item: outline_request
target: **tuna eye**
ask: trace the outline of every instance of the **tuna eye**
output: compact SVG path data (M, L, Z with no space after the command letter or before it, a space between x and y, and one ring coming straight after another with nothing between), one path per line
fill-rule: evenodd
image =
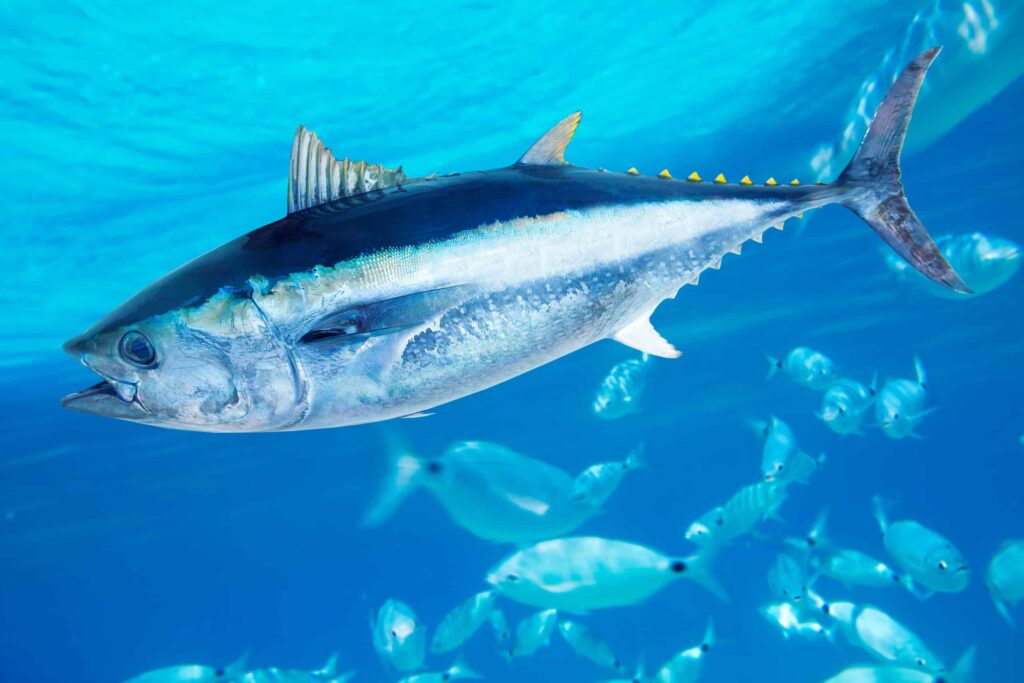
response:
M948 567L948 563L944 560L940 560L938 563L938 568L943 571L947 569Z
M126 333L121 339L119 345L120 355L126 360L134 365L141 367L150 367L154 365L156 360L156 352L151 342L143 333L134 330Z

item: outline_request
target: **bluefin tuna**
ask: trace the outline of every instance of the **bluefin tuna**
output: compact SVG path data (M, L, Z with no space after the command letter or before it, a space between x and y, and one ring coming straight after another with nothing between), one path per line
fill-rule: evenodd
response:
M185 264L142 290L64 347L100 378L98 384L63 398L66 408L164 427L215 432L275 431L337 427L415 415L495 385L607 338L653 356L671 358L680 353L654 329L649 319L655 308L750 241L760 242L766 230L812 209L838 203L856 213L897 252L928 277L958 291L970 291L947 262L906 201L900 178L899 155L921 83L940 48L931 48L904 68L878 109L852 161L832 184L709 183L673 180L667 172L652 177L568 165L564 153L581 119L573 113L544 134L512 167L411 179L401 170L336 157L314 133L300 127L293 141L286 217L255 230Z

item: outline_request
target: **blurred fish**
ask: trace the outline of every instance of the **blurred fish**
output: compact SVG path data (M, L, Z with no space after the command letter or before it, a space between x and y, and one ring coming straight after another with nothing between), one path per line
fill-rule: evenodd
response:
M372 626L374 648L385 664L400 672L414 671L423 665L426 652L426 629L418 620L412 608L399 600L389 599L380 609Z
M830 429L841 435L862 434L861 425L870 408L876 399L877 392L875 379L869 387L851 379L844 378L839 380L827 389L823 397L822 407L818 415Z
M860 605L850 602L827 602L812 590L808 593L812 602L835 622L840 631L851 644L862 648L881 660L927 672L937 673L946 669L940 658L931 651L916 634L878 608L868 605Z
M769 366L767 378L770 379L780 372L802 386L815 390L822 390L826 389L839 379L838 370L833 361L823 354L807 347L800 346L793 349L781 360L767 355Z
M762 481L741 488L723 505L715 507L702 515L688 527L685 536L688 540L706 548L717 548L725 545L734 539L751 531L764 520L777 517L777 511L787 497L788 481Z
M285 669L274 667L249 671L239 679L239 683L348 683L355 678L357 672L351 671L341 674L337 673L337 655L333 654L321 669L312 671Z
M1021 247L1011 240L976 232L967 234L938 236L935 241L942 254L973 292L969 293L956 293L935 285L929 280L921 276L901 259L892 258L893 254L888 249L884 257L887 266L901 278L922 288L930 294L947 299L965 299L988 293L1009 281L1019 269L1021 264Z
M766 482L775 480L804 483L813 475L824 462L824 455L815 458L807 454L800 449L793 431L785 422L773 416L766 422L756 421L752 423L755 430L764 440L762 451L762 473Z
M173 666L150 671L129 679L126 683L237 683L245 673L249 656L247 652L229 666L220 668L194 664Z
M446 615L436 629L430 647L430 652L435 654L449 652L457 649L470 639L491 615L497 596L494 591L485 591L476 594L461 603Z
M693 683L699 679L704 663L704 659L716 644L713 623L709 618L704 636L700 644L679 652L656 672L652 680L656 683Z
M822 511L809 532L804 538L790 538L786 540L787 545L807 552L810 557L810 566L817 575L825 576L841 583L846 587L857 586L883 588L902 586L912 591L914 587L910 577L903 577L884 563L860 551L836 546L825 536L826 512Z
M923 417L933 411L925 408L927 397L927 376L921 360L916 356L914 360L916 380L902 379L891 379L887 381L877 396L875 407L877 424L887 436L896 439L907 437L922 438L914 430Z
M621 461L601 463L589 467L576 478L573 491L573 499L588 505L596 510L601 508L617 489L625 475L629 472L648 467L644 454L645 450L644 444L639 444Z
M1010 611L1020 600L1024 599L1024 540L1008 540L1001 545L989 563L987 574L986 583L994 604L999 612L1010 625L1017 626Z
M974 658L975 652L972 648L962 656L952 671L945 673L935 674L917 669L897 666L868 666L864 665L848 668L828 680L824 683L968 683L973 680L974 670Z
M641 545L595 537L572 537L545 541L518 551L501 562L489 573L487 580L508 598L525 604L577 613L585 613L592 610L640 603L672 582L685 578L693 579L722 598L724 592L710 574L705 559L699 554L684 558L669 557Z
M557 625L558 612L554 609L547 609L532 614L519 621L515 630L515 640L508 653L510 658L519 658L532 656L540 649L550 645L550 638Z
M772 593L778 598L792 602L801 602L805 596L808 586L805 558L797 557L795 553L783 551L779 553L775 561L769 570L767 578Z
M879 495L873 498L874 513L883 535L883 541L887 551L914 582L927 590L920 597L927 597L933 592L956 593L964 590L969 583L970 569L962 553L945 537L913 520L902 520L890 523L886 511L887 503Z
M606 642L591 628L579 622L568 620L563 620L558 625L558 629L563 638L577 654L599 665L619 671L622 667L620 662Z
M650 362L650 356L645 353L641 359L631 359L616 364L609 372L600 385L592 404L593 413L601 419L610 420L618 419L637 410L646 385Z
M482 675L472 669L463 661L459 659L454 664L444 671L440 672L431 672L414 674L401 679L398 683L441 683L449 681L472 679L481 679Z
M780 630L784 638L788 639L792 635L812 641L821 639L832 640L832 632L813 617L808 614L806 609L789 601L784 601L763 606L759 611L768 621L776 625Z
M493 635L496 642L501 647L510 640L512 635L506 618L502 610L494 608L488 616L488 621L491 626Z
M440 458L428 460L417 457L390 437L391 469L377 500L364 519L365 525L377 525L387 520L410 493L421 487L429 491L457 524L480 538L499 543L528 543L569 533L595 514L614 491L626 471L640 462L636 457L618 466L610 464L589 468L576 479L561 469L494 443L471 441L453 443Z

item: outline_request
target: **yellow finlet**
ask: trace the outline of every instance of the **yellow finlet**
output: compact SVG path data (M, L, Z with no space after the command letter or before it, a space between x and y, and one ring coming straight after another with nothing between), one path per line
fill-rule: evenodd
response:
M632 175L638 175L639 171L634 167L630 167L626 172L627 174Z
M796 215L797 218L802 219L804 218L804 213L802 212L798 212Z
M751 185L753 184L749 176L745 175L741 180L739 184L744 185Z
M714 182L718 184L723 184L727 183L727 181L724 175L725 174L720 173L715 177Z
M667 179L671 179L672 177L670 173L667 168L664 168L658 175L658 177Z
M775 186L778 184L774 177L770 177L765 183L766 186Z
M686 177L687 181L694 182L702 182L702 177L695 171Z
M800 184L799 180L794 178L789 184L792 186L796 186L800 185Z

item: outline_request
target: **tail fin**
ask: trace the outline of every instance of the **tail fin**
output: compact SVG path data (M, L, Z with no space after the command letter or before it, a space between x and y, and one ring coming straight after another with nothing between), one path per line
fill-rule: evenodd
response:
M648 468L649 464L646 458L646 442L640 442L629 453L624 461L625 469L629 471Z
M889 525L887 510L889 506L889 502L880 495L877 495L872 498L873 513L879 525L881 531L884 536Z
M364 516L362 526L377 526L387 521L405 499L419 484L423 463L407 449L401 439L393 433L388 433L386 437L386 447L389 460L389 471L376 500Z
M927 375L923 363L920 358L921 357L915 355L913 359L917 382L926 388L928 384Z
M871 382L869 386L869 393L873 400L877 396L878 390L878 375L877 371L873 373Z
M224 669L225 680L232 680L239 679L248 671L248 661L252 651L246 651L233 662Z
M973 293L950 266L908 203L900 179L900 154L916 100L925 75L941 48L934 47L921 54L904 68L879 106L853 159L838 178L836 184L850 192L839 201L859 216L902 257L925 276L960 293Z
M467 679L482 679L483 677L480 673L469 667L462 655L460 654L455 663L449 668L447 672L450 677L446 680Z
M766 381L772 379L782 368L782 364L780 360L770 355L766 354L766 358L769 365Z
M337 665L339 654L336 652L331 654L324 666L319 670L315 672L316 675L326 677L334 676L337 672Z
M680 561L672 562L673 570L682 563L683 575L693 580L724 602L730 603L731 601L724 587L713 574L713 563L716 553L712 551L706 551L689 556Z
M959 658L947 679L951 683L968 683L974 679L974 673L976 649L972 646Z
M704 636L701 645L702 651L706 652L711 650L717 644L715 633L713 619L709 617Z

